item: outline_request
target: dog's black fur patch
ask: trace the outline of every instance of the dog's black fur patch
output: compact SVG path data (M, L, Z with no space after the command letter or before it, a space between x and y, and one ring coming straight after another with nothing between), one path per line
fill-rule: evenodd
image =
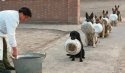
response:
M81 45L81 50L78 54L74 55L68 54L66 55L70 56L70 59L71 57L73 62L75 59L76 58L80 58L80 62L84 61L81 59L84 58L85 58L85 52L83 46L83 44L81 40L79 32L75 31L71 31L70 34L71 39L74 40L76 39L80 41Z

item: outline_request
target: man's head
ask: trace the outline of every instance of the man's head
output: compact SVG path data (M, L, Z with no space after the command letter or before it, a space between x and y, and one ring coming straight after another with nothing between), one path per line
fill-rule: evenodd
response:
M19 9L19 18L21 22L28 20L27 19L32 17L32 14L30 9L26 7L23 7Z

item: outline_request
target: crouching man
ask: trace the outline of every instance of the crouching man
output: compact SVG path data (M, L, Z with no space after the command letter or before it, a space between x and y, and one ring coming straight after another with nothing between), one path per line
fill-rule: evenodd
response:
M8 10L0 11L0 73L10 73L9 70L14 70L14 67L11 66L8 60L7 55L8 45L11 47L12 51L12 55L15 59L16 58L18 54L17 51L17 44L15 36L15 32L17 27L20 21L21 22L26 21L28 19L32 16L31 10L30 9L26 7L23 7L18 10L19 11L13 10Z

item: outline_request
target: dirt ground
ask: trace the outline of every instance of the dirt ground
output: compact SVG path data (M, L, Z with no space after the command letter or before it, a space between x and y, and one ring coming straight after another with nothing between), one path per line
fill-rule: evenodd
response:
M20 51L19 53L29 52L42 50L43 49L50 45L48 44L53 44L53 42L58 40L68 34L68 32L67 31L63 31L54 29L46 29L38 28L40 29L34 28L17 28L17 32L16 36L18 44L19 51ZM110 15L112 7L114 7L116 5L120 5L120 10L123 17L125 16L125 0L112 0L106 1L108 0L104 0L98 1L100 0L93 0L95 1L91 0L92 1L88 0L81 0L80 7L81 17L84 17L85 13L86 12L90 13L92 12L96 15L101 15L103 9L104 10L108 10ZM119 44L115 43L114 42L118 41L116 42L123 43L119 45L122 46L122 49L121 50L119 54L120 54L117 60L118 60L117 64L116 65L116 71L112 72L109 73L124 73L125 73L125 59L124 55L125 56L124 52L125 50L125 46L124 48L123 46L125 42L120 40L119 39L119 38L124 39L124 37L118 36L117 35L117 34L118 33L121 32L123 30L119 30L119 32L117 31L113 31L116 32L115 34L111 34L112 36L110 37L112 37L116 36L117 37L115 38L107 38L111 40L108 43L104 41L107 41L105 40L100 40L103 41L101 44L102 48L104 48L103 44L108 45L109 43L111 48L112 47L114 46L110 44L113 43L115 44L114 49L115 47L117 52L117 48L121 48L121 47L116 47L118 46L115 46ZM100 73L98 72L90 72L86 71L85 73ZM93 59L95 60L99 60L98 59L101 61L102 60L98 58ZM52 72L46 71L46 73L54 73ZM88 54L92 53L92 48L90 53L89 51ZM124 30L125 29L121 27L117 27L120 28ZM119 24L124 24L124 21L121 23ZM90 57L94 57L93 55L90 55ZM62 72L56 72L59 73L64 73ZM96 54L97 52L93 50ZM107 57L111 58L107 55L106 58ZM87 59L92 60L92 58L91 59L87 58ZM125 34L121 35L124 36L125 36ZM71 73L75 73L77 72L73 72ZM113 48L109 49L112 50L112 49ZM118 28L113 28L116 29ZM90 51L89 48L88 50ZM103 56L104 57L105 59L105 56ZM81 73L83 72L78 72ZM100 50L99 48L98 50ZM110 51L109 53L111 53ZM101 58L101 54L100 57ZM110 62L109 60L108 62ZM101 71L99 72L101 73ZM104 73L103 71L102 73ZM106 72L108 73L110 72ZM111 41L112 40L114 41ZM87 66L87 63L86 64Z
M18 46L20 53L25 52L29 52L36 51L36 52L47 46L47 44L51 43L56 40L57 40L61 37L65 36L66 34L66 32L61 31L57 30L53 30L49 29L51 30L42 29L28 28L29 29L25 28L20 28L18 29L17 30L17 35L16 33L17 37L16 35L17 38Z

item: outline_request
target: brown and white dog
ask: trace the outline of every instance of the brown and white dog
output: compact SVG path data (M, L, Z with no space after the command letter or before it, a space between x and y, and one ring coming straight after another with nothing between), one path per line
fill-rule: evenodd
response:
M88 15L87 11L85 17L86 17L85 22L84 20L81 26L81 29L85 35L86 37L85 41L87 45L87 46L91 46L96 47L98 37L97 39L97 36L95 30L93 26L94 21L93 17L94 19L94 14L92 12L91 15Z
M119 6L115 5L115 10L118 17L118 21L120 21L121 23L122 19L121 12L120 13L119 7L121 6L117 5Z
M110 23L112 26L117 26L118 21L118 17L117 12L113 7L112 9L112 15L111 13L109 17Z
M101 33L99 33L99 37L102 37L103 38L108 36L112 29L112 27L110 23L108 15L108 11L103 10L102 14L103 15L99 17L95 16L96 23L100 23L102 25L103 29Z

